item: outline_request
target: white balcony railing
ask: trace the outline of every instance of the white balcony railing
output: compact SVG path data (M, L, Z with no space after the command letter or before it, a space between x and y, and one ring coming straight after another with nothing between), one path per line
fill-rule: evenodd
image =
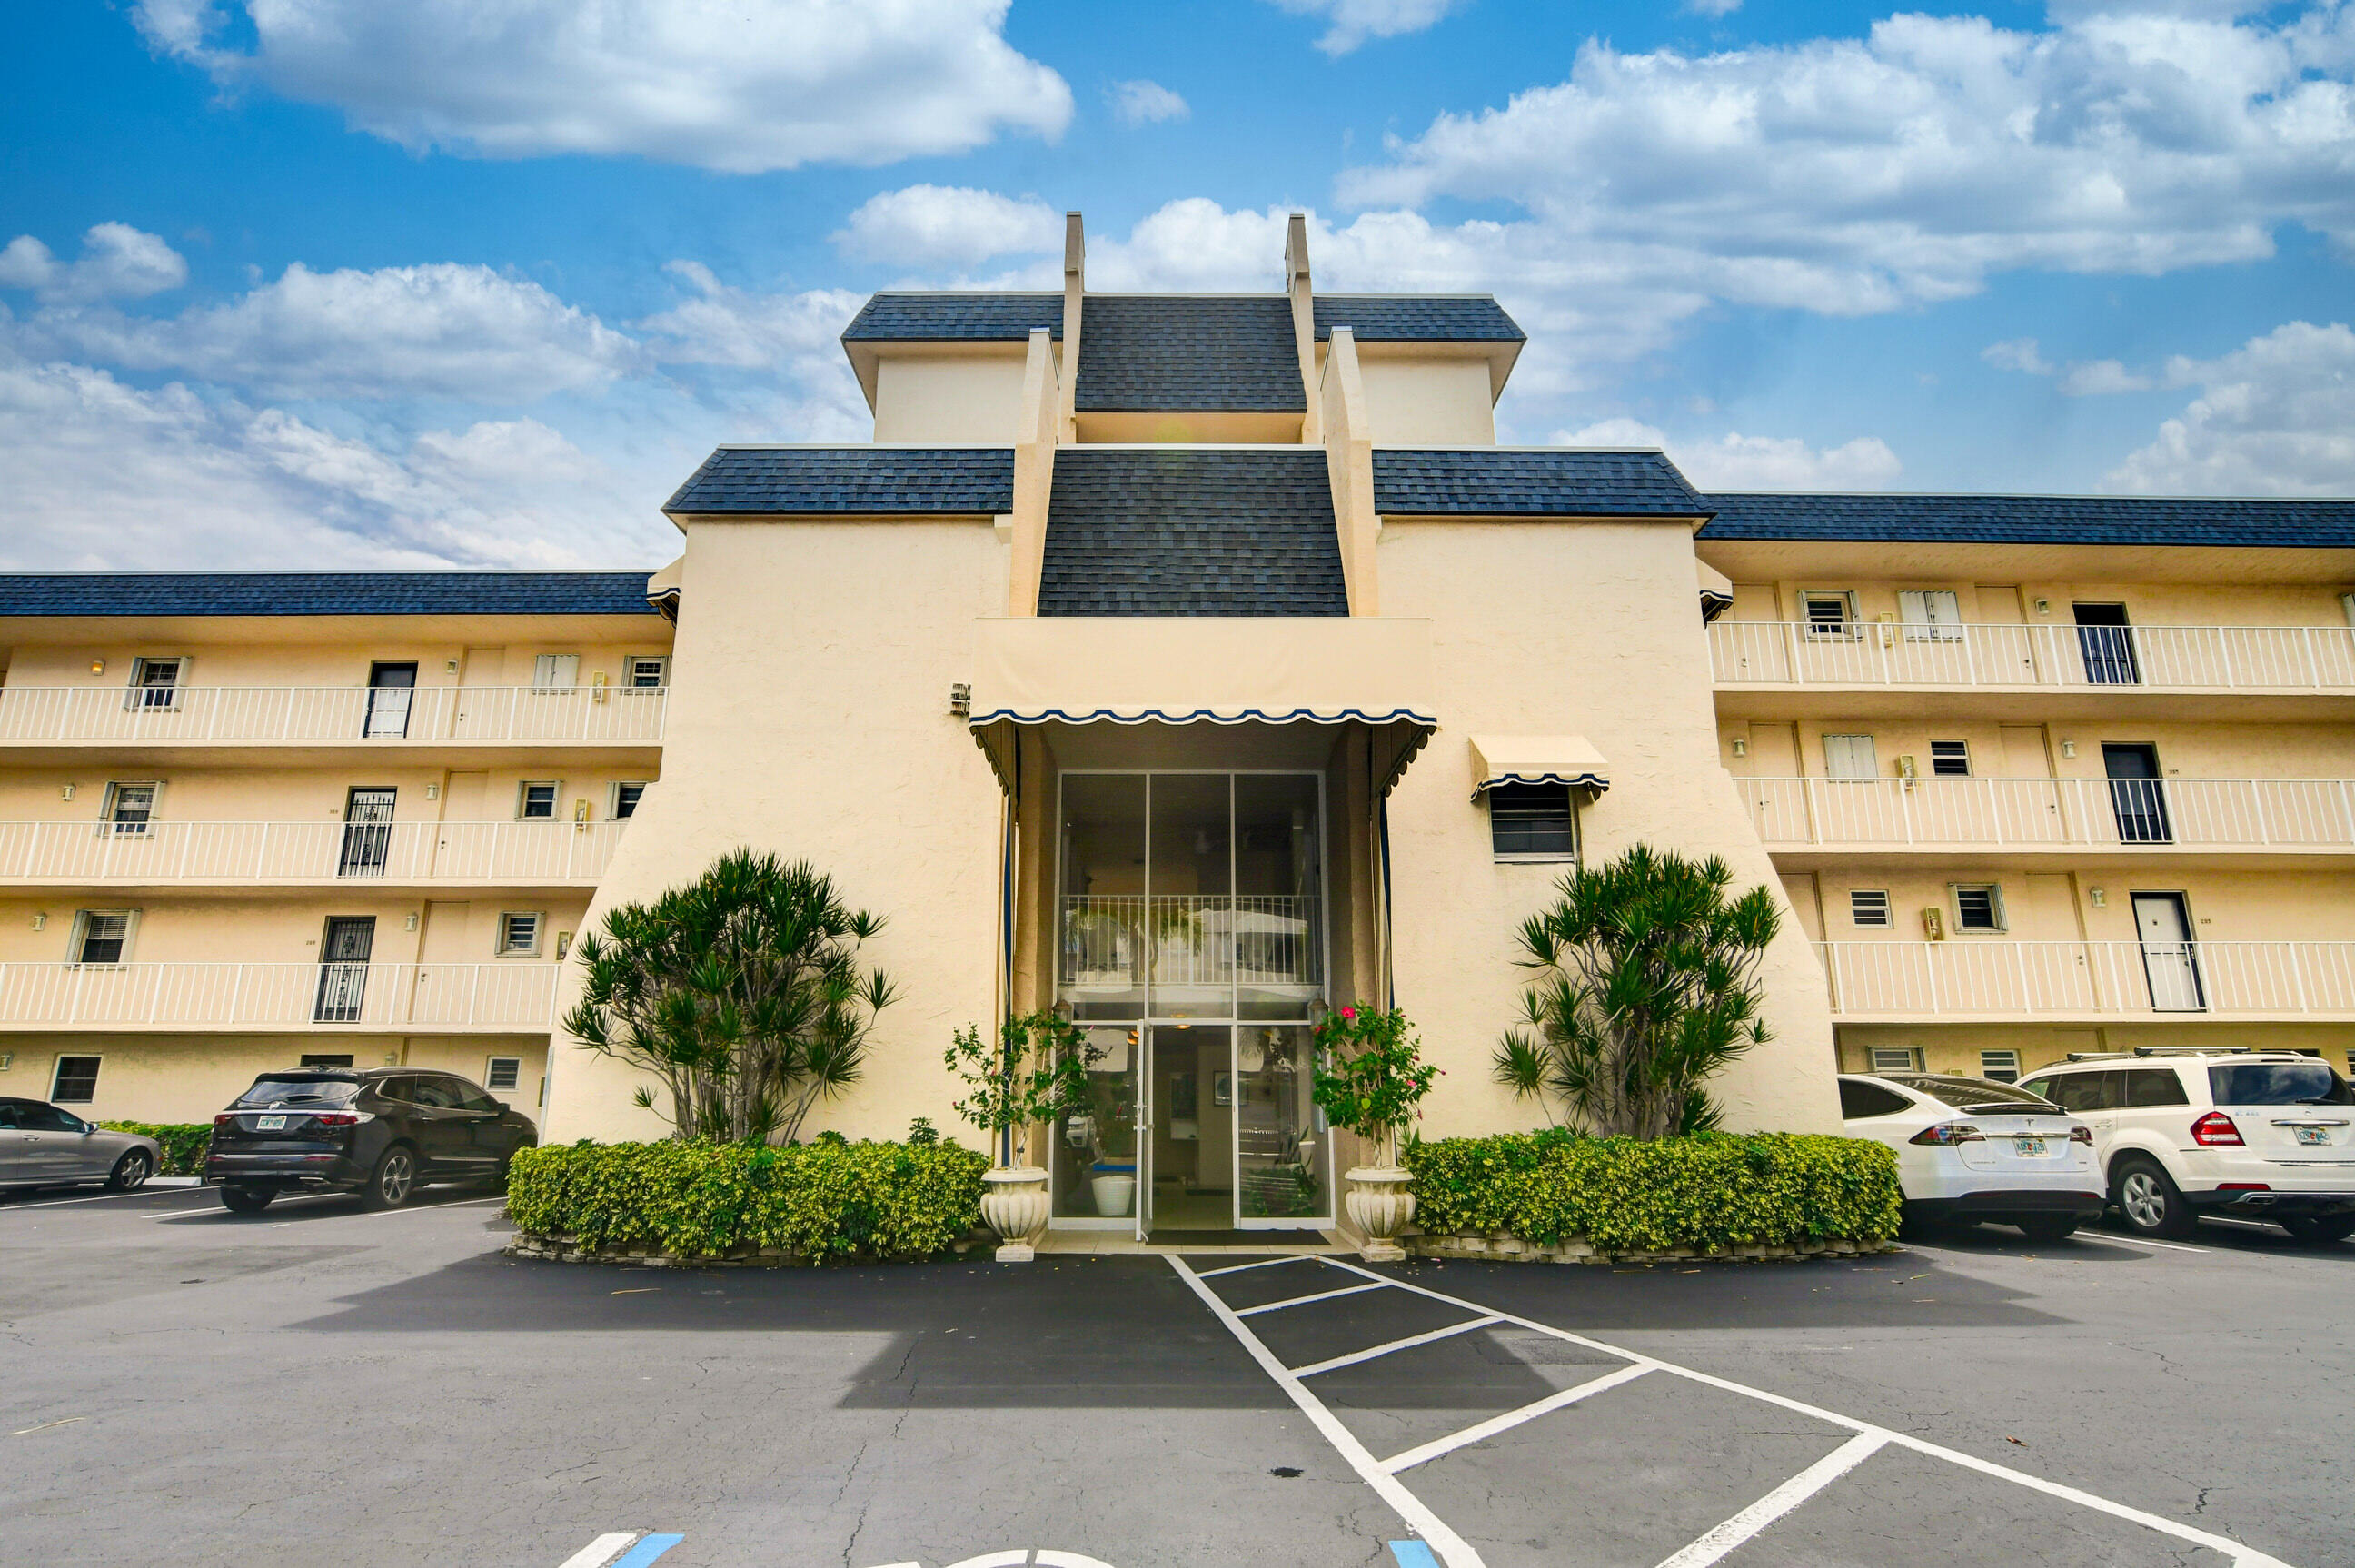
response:
M623 744L658 741L663 734L667 689L594 686L543 688L456 686L381 688L360 687L38 687L0 686L0 742L98 741L173 743L353 741L365 743L566 741Z
M243 883L473 881L501 883L592 882L606 869L626 821L511 820L486 822L197 822L164 820L136 826L83 822L0 823L0 882L218 881Z
M1318 929L1319 901L1310 897L1285 895L1067 895L1062 900L1060 978L1065 986L1126 988L1143 985L1148 969L1156 986L1316 985L1321 980L1321 944Z
M2355 782L2338 780L2028 778L1931 776L1911 779L1744 778L1736 781L1763 840L1771 846L1901 846L2355 848Z
M2081 626L2066 624L1991 624L1936 626L1890 622L1849 622L1828 627L1802 623L1718 621L1708 627L1716 681L1721 684L2115 688L2331 691L2355 690L2355 628L2330 626Z
M109 965L22 962L0 964L0 1028L18 1029L85 1028L159 1029L360 1028L382 1029L544 1030L549 1028L559 965L544 961L516 960L486 964L139 963Z
M1967 1017L2040 1016L2307 1015L2320 1018L2355 1018L2355 942L2044 942L1960 937L1945 943L1897 940L1819 943L1835 1013L1844 1017L1949 1015Z

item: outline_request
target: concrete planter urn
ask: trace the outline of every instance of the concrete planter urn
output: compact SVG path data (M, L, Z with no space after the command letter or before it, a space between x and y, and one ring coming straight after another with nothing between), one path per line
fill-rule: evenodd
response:
M1368 1239L1360 1253L1362 1262L1402 1262L1407 1254L1395 1238L1413 1218L1416 1203L1409 1187L1413 1174L1403 1167L1355 1167L1345 1173L1348 1186L1345 1200L1348 1214Z
M1033 1262L1037 1239L1045 1232L1050 1216L1050 1172L1034 1167L999 1167L984 1173L985 1190L980 1201L982 1217L1003 1241L994 1255L1000 1262Z
M1110 1174L1093 1178L1091 1183L1094 1206L1099 1216L1118 1217L1129 1214L1135 1193L1136 1182L1134 1175Z

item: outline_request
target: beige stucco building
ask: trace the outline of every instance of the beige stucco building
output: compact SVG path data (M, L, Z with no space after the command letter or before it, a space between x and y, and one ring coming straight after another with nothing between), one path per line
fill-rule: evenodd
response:
M879 293L843 336L877 422L874 445L722 447L670 499L684 553L656 573L12 580L0 736L0 1094L75 1089L96 1115L203 1116L257 1068L314 1053L456 1066L538 1113L549 1139L659 1135L632 1095L646 1076L549 1033L578 982L559 961L570 936L744 845L814 860L889 925L867 950L899 983L858 1084L817 1115L853 1137L956 1125L940 1052L955 1028L1028 1008L1066 1008L1097 1047L1095 1113L1050 1129L1058 1225L1176 1231L1329 1222L1341 1148L1306 1106L1307 1021L1323 1003L1396 1001L1446 1074L1425 1108L1427 1136L1531 1125L1541 1115L1493 1084L1489 1053L1516 1012L1513 932L1569 866L1645 842L1722 857L1790 914L1763 971L1774 1038L1715 1086L1736 1127L1833 1128L1833 1072L1881 1061L2009 1073L2076 1049L2209 1040L2345 1051L2355 1036L2354 506L2329 503L1700 495L1657 453L1498 447L1492 413L1524 338L1487 298L1317 294L1297 221L1275 292L1215 297L1090 293L1076 218L1060 293Z

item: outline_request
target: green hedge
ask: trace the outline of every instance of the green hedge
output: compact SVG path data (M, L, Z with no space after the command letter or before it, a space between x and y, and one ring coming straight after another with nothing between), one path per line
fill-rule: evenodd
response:
M1707 1250L1746 1244L1788 1245L1803 1240L1886 1240L1899 1229L1902 1200L1894 1152L1882 1144L1828 1136L1703 1134L1655 1140L1599 1139L1559 1129L1535 1133L1433 1141L1407 1150L1421 1228L1432 1233L1506 1232L1540 1246L1581 1237L1600 1252L1655 1252L1680 1246Z
M719 1256L740 1246L774 1247L812 1260L919 1258L942 1253L976 1224L986 1157L946 1142L927 1146L867 1142L785 1147L669 1141L657 1143L545 1147L521 1150L513 1157L507 1211L521 1232L538 1236L571 1235L589 1250L648 1245L677 1256Z
M162 1168L154 1174L172 1176L200 1176L213 1129L212 1124L152 1124L110 1120L98 1125L106 1128L155 1138L160 1145L163 1156Z

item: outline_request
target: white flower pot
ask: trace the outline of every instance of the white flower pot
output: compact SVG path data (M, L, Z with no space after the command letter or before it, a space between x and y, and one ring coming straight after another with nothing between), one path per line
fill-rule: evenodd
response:
M1048 1189L1049 1171L1036 1167L994 1168L984 1174L985 1189L980 1204L983 1219L1003 1240L996 1253L998 1262L1028 1262L1034 1258L1036 1239L1045 1232L1050 1214L1050 1199Z
M1365 1262L1397 1262L1404 1260L1405 1253L1395 1238L1413 1218L1416 1204L1408 1186L1413 1178L1411 1171L1398 1167L1364 1167L1348 1169L1344 1177L1348 1185L1344 1202L1349 1217L1368 1239L1359 1254Z
M1137 1179L1130 1175L1105 1175L1093 1178L1091 1183L1096 1212L1104 1217L1124 1216L1129 1214Z

